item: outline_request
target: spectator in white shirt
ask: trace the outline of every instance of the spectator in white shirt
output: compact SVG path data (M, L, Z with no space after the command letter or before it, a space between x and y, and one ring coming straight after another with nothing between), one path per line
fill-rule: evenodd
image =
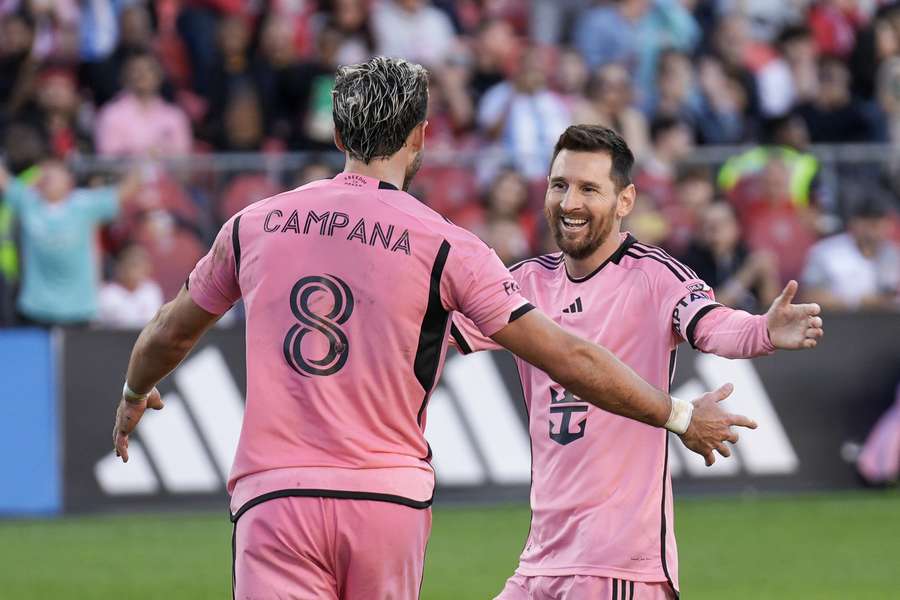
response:
M555 141L570 123L571 119L570 111L560 96L547 87L546 57L539 48L533 47L526 50L523 54L514 80L501 82L488 90L479 102L477 119L479 128L489 140L495 141L512 159L513 165L529 180L544 178L548 172L552 149Z
M802 278L808 300L818 302L824 309L841 310L875 309L900 311L900 249L897 244L888 238L889 223L885 207L875 196L863 198L853 209L849 217L846 232L822 240L811 248Z
M455 34L451 20L444 12L432 6L425 0L387 0L377 4L372 8L371 21L378 54L386 56L399 57L428 66L438 65L443 62L452 49L455 38Z
M121 251L115 265L114 280L104 284L99 295L98 324L102 327L132 329L140 329L152 319L163 303L163 294L159 285L150 278L152 267L147 251L135 244Z

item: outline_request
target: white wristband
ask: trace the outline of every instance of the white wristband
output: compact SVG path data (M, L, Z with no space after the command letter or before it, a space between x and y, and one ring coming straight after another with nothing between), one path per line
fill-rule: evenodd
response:
M680 435L686 432L691 420L694 407L692 402L680 399L673 396L671 398L672 404L669 418L664 427L668 430Z
M137 393L132 390L131 389L126 381L123 388L123 397L129 400L139 402L147 399L151 392L149 392L142 394Z

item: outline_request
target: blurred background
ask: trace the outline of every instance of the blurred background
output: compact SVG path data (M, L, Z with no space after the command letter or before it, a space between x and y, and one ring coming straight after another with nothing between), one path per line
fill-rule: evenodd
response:
M859 490L896 483L900 466L900 117L900 3L872 0L0 0L0 159L7 175L0 182L0 518L1 588L17 590L13 597L110 597L116 578L100 549L107 541L138 545L149 536L168 565L166 578L130 574L142 589L126 597L158 597L177 587L192 599L228 594L227 520L203 516L174 516L172 511L225 510L224 484L240 424L244 375L241 306L234 308L199 350L163 385L168 408L143 424L129 469L116 464L107 444L121 379L136 333L179 288L226 218L257 200L340 171L344 159L332 147L331 90L335 68L382 53L426 64L431 75L425 162L410 191L423 202L486 240L507 264L555 249L541 210L552 145L569 123L598 123L617 129L635 153L638 201L624 228L686 262L715 289L719 301L754 312L763 312L789 278L800 280L803 299L817 301L826 309L826 339L816 351L748 361L723 361L682 351L675 388L684 395L728 379L739 387L731 403L762 423L729 460L708 471L673 445L673 473L685 516L679 535L689 597L832 598L797 583L824 577L836 597L899 598L900 500L895 492ZM514 368L503 355L450 360L444 382L430 406L429 433L439 480L438 504L495 503L495 508L438 509L423 598L480 598L500 589L527 533L528 440ZM706 525L707 517L749 541L712 575L697 562L726 542ZM150 516L43 521L32 517L151 510ZM473 410L511 424L504 432L484 430ZM746 571L762 554L773 563L765 574ZM483 543L485 528L507 526L487 536L502 548Z

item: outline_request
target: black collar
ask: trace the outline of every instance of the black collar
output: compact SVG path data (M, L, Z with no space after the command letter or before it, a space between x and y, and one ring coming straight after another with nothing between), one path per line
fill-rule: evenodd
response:
M379 180L378 190L379 189L385 189L390 190L399 191L397 187L394 185L390 183L385 181Z
M628 233L625 239L615 251L602 263L593 271L584 277L578 278L574 278L569 274L567 269L565 269L567 278L574 283L582 283L590 279L602 270L610 262L618 264L625 253L637 240L632 234Z

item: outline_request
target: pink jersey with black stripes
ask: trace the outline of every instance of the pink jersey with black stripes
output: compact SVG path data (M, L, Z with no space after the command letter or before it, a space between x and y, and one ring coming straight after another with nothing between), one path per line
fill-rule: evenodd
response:
M605 412L580 400L552 380L544 372L517 358L528 413L532 450L531 529L516 572L526 576L589 575L645 582L670 582L677 590L678 582L671 484L667 462L667 431ZM674 367L675 349L682 340L691 338L697 319L717 305L710 289L689 269L659 249L639 243L633 236L623 234L621 245L607 262L589 276L577 280L568 276L560 253L527 260L510 269L525 296L565 329L608 348L651 384L667 391ZM456 316L452 335L463 351L497 348L466 320Z
M518 294L513 278L491 249L472 234L452 224L408 194L380 181L344 172L332 180L321 180L253 204L225 223L208 255L199 262L189 279L189 294L201 308L221 315L241 296L246 312L247 389L245 415L228 487L234 512L255 499L287 490L296 495L387 499L418 506L430 504L435 479L425 438L426 403L443 367L451 312L458 311L472 320L483 335L492 335L531 306Z

